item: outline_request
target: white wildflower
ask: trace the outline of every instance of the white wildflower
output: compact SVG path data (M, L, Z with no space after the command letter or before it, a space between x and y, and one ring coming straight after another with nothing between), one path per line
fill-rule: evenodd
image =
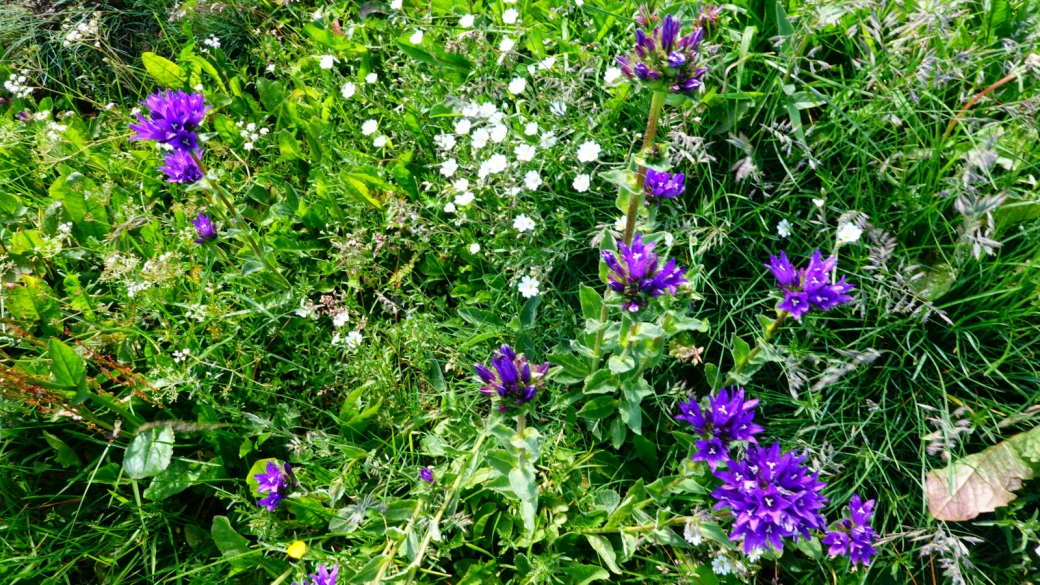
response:
M346 81L341 88L341 94L345 99L349 99L355 94L356 90L356 85L350 81Z
M342 311L333 316L333 326L338 329L348 322L349 318L349 313L346 311Z
M443 208L446 213L455 213L456 211L456 207L454 203L450 202L448 202Z
M508 131L507 126L500 124L496 124L498 125L493 126L490 133L490 137L492 141L496 143L500 143L506 138Z
M485 128L480 128L473 132L472 137L472 146L477 149L485 147L490 136L489 132Z
M572 184L573 188L578 192L587 192L591 183L589 174L578 174L575 178Z
M455 148L457 142L454 136L450 134L443 133L436 136L433 141L443 150L449 151Z
M481 248L480 244L478 243L472 243L469 247L469 252L472 254L476 254L480 252Z
M371 84L376 83L378 77L376 73L372 72L372 73L367 74L365 78L366 83Z
M594 141L589 140L581 144L577 152L577 161L585 163L592 162L597 160L601 151L601 147Z
M510 94L514 95L518 95L524 92L526 88L527 83L525 79L520 77L518 77L511 80L507 88Z
M543 182L538 172L534 170L527 172L524 178L525 186L530 190L537 190Z
M538 134L539 128L537 122L533 122L526 123L524 130L524 134L527 136L533 136Z
M532 230L536 227L536 223L529 217L525 214L519 214L514 220L513 227L520 232L524 232Z
M462 207L469 206L475 199L474 193L468 191L455 195L454 202L457 207Z
M361 344L363 340L363 336L357 331L353 331L346 335L345 342L347 347L352 349L357 348ZM400 2L402 0L395 0L396 2Z
M373 119L369 119L363 123L361 130L363 135L369 136L375 133L378 129L378 122Z
M777 231L780 237L785 238L789 237L791 234L791 225L787 219L783 219L778 223L777 227Z
M385 147L388 141L387 137L384 135L378 135L373 141L373 146L377 148L381 148Z
M472 123L467 119L463 118L455 122L454 127L455 132L459 135L465 135L469 133L472 127Z
M392 0L390 4L390 8L394 10L401 10L403 6L403 0Z
M523 276L518 286L518 290L524 298L530 298L539 295L539 284L538 280L529 276Z
M504 37L500 43L499 48L500 52L506 53L510 51L514 48L515 44L514 40L508 37Z
M440 167L440 172L443 176L448 177L452 177L457 170L458 166L457 162L454 158L445 160Z
M414 45L418 45L422 43L424 35L423 30L416 30L409 38L409 42Z
M515 147L514 153L518 161L527 162L532 161L536 153L536 146L526 144L522 144Z
M463 28L472 28L474 24L475 19L474 15L470 14L466 14L461 17L459 21L459 25Z
M540 147L544 149L550 148L556 145L557 141L557 137L555 135L553 131L547 131L541 135L540 140Z
M515 8L510 8L502 13L502 19L505 24L509 24L511 25L516 23L519 17L519 13Z
M846 222L839 226L836 235L838 243L842 244L858 242L863 232L863 230L850 222Z
M463 192L469 189L469 183L468 179L464 178L460 178L454 182L452 186L458 192Z
M332 55L323 55L318 57L319 61L319 65L321 69L329 70L333 68L336 61L335 57Z
M619 68L615 67L609 67L605 72L604 77L604 81L607 85L611 85L616 81L622 76L622 72Z

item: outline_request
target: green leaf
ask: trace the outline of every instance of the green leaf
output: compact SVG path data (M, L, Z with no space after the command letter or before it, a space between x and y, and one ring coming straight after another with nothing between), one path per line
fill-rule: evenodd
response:
M252 551L248 540L236 532L232 527L229 520L226 516L214 516L211 531L211 535L222 556L229 557L238 557L230 559L234 574L254 567L253 561L242 556L251 555L260 551Z
M497 327L504 327L505 323L502 319L493 313L485 310L467 307L458 309L459 316L469 323L478 326L489 325Z
M48 352L51 359L50 370L54 381L61 386L77 391L73 402L79 404L86 400L88 393L86 382L86 370L82 358L70 347L56 338L51 336L48 343Z
M587 585L594 581L610 579L610 573L598 566L586 565L576 565L564 569L564 573L570 578L567 582L567 585Z
M564 372L573 379L572 384L587 377L589 373L588 364L584 361L571 354L558 353L549 355L549 362L553 365L562 367ZM557 380L560 380L558 375Z
M609 393L614 391L619 388L620 384L619 380L608 370L601 369L585 379L585 384L582 392L587 395Z
M515 495L522 501L535 501L537 498L537 485L535 476L530 465L523 468L513 467L508 474L510 485Z
M618 400L610 396L600 396L588 402L583 407L577 414L578 417L596 420L605 418L614 413L617 409Z
M56 452L56 458L58 462L63 467L77 467L81 466L81 462L78 456L73 449L72 449L58 437L46 431L42 431L46 441Z
M713 364L706 363L704 369L708 387L713 390L718 389L722 382L722 377L718 367Z
M153 427L139 433L128 446L124 456L123 466L128 476L134 479L140 479L157 475L170 465L174 442L174 432L171 426L163 426L159 427Z
M286 95L284 89L276 82L263 78L259 78L256 83L257 91L261 102L268 113L277 116L286 101Z
M748 344L738 337L734 336L733 339L733 347L731 351L735 363L739 366L744 365L747 361L751 350Z
M616 554L611 544L605 537L598 535L585 535L590 544L610 571L616 574L622 574L616 563Z
M615 375L630 371L635 368L635 361L632 356L624 356L612 355L608 361L608 367L611 373Z
M637 435L641 435L641 409L639 403L626 399L619 402L619 412L621 420Z
M537 318L537 310L541 300L541 295L536 295L536 296L529 298L522 309L520 315L520 322L523 328L530 328L534 326Z
M142 61L145 68L148 73L159 85L170 88L180 88L186 85L187 81L187 76L181 67L169 60L150 52L144 52L141 56Z
M603 300L599 293L594 289L583 284L579 286L579 295L582 312L584 319L593 319L600 320L602 316L602 310Z
M440 67L452 69L463 74L468 74L474 65L463 56L448 53L436 46L425 47L421 49L407 42L410 35L406 35L397 40L397 45L405 55L416 61Z
M23 274L21 279L23 286L19 286L8 292L8 309L16 320L38 322L42 332L48 336L60 335L62 331L61 321L62 315L53 297L52 290L46 282L34 276Z
M628 428L619 415L611 421L609 428L611 443L614 449L620 449L624 443L627 436Z
M155 477L143 493L144 497L154 501L158 501L181 492L196 484L206 469L201 462L188 462L182 459L178 459L173 461L169 467Z
M360 585L374 581L384 564L390 561L389 557L382 555L378 555L369 560L366 564L359 569L356 574L349 578L348 583Z
M300 143L297 139L294 132L287 129L282 129L278 135L278 143L280 154L280 160L286 161L301 160L305 160L306 156L302 151Z

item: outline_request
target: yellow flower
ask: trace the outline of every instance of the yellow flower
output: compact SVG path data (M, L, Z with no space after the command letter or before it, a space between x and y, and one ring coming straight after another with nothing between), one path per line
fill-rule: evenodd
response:
M300 559L306 552L307 547L305 543L300 540L295 541L289 546L287 551L289 556L295 559Z

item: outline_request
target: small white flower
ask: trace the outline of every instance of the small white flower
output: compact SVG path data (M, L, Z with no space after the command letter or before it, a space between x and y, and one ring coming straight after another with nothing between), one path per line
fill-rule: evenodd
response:
M579 8L583 6L584 2L584 0L575 0L575 5L579 7Z
M276 65L272 63L267 65L266 70L269 73L273 73L276 69Z
M375 133L378 129L378 123L375 119L370 119L363 123L362 128L362 135L369 136Z
M514 8L510 8L502 13L502 19L505 24L515 24L519 16L519 12Z
M619 232L624 232L627 226L627 216L620 216L615 220L614 229Z
M842 244L849 243L853 243L858 242L862 234L863 230L851 222L847 222L839 226L836 234L838 242Z
M791 235L791 225L787 219L783 219L778 223L777 227L777 231L780 237L786 238Z
M453 183L453 188L458 192L463 192L469 189L469 183L468 179L464 178L460 178Z
M345 337L345 342L348 347L352 349L357 348L361 344L363 340L363 336L357 331L352 331ZM394 0L399 3L402 0Z
M485 128L480 128L473 132L472 137L472 146L477 149L481 149L486 145L488 140L490 136L489 132Z
M452 150L456 146L457 142L453 135L442 133L434 138L434 142L442 149L448 151Z
M528 65L526 69L530 75L534 75L536 73L537 69L534 65Z
M480 244L478 243L472 243L469 247L469 252L472 254L476 254L480 252L481 248Z
M539 128L537 122L533 122L526 123L524 130L524 134L527 136L533 136L538 134Z
M518 286L518 290L524 298L530 298L539 295L539 284L538 280L529 276L523 276Z
M490 133L490 137L492 141L496 143L500 143L506 138L508 130L506 126L501 124L496 124L498 125L493 126Z
M821 208L825 205L825 200L823 199L818 199L814 198L812 201L816 207Z
M518 161L527 162L532 161L536 153L536 146L525 144L521 144L514 148L514 153Z
M204 90L204 88L203 84L199 83L200 84L195 85L193 89L197 92L200 92Z
M622 72L619 68L615 67L611 67L606 70L604 76L604 81L607 85L611 85L616 81L622 76Z
M556 100L550 103L550 112L554 115L558 117L562 117L566 115L567 106L565 102L558 100Z
M459 135L465 135L469 133L472 127L472 123L467 119L463 118L455 122L454 127L455 132Z
M486 118L489 118L499 112L498 111L497 105L492 102L486 102L479 105L478 108L479 115Z
M535 222L525 214L519 214L514 220L513 227L520 232L532 231L536 226Z
M445 161L442 164L440 168L440 172L443 176L447 177L451 177L458 169L458 165L456 160L452 158Z
M712 569L716 574L723 575L727 575L731 573L733 568L731 563L725 556L719 556L712 560Z
M522 192L521 188L517 186L513 186L508 188L506 192L507 195L514 198Z
M667 247L671 247L674 242L674 237L671 233L667 232L664 234L664 238L665 246Z
M536 190L540 187L543 182L538 172L534 170L527 172L524 178L525 186L530 190Z
M507 90L513 95L518 95L522 93L526 88L527 81L523 78L517 77L512 80L509 84Z
M345 99L349 99L355 94L356 90L356 86L353 82L346 81L341 88L341 94Z
M550 70L554 65L556 61L556 57L549 56L544 59L538 63L538 70Z
M500 43L499 50L504 53L511 51L515 45L515 41L508 37L504 37Z
M254 143L250 142L245 142L243 145L243 149L247 151L252 151L254 148Z
M469 28L473 27L475 19L474 15L470 14L466 14L461 17L459 21L459 25L463 28Z
M586 192L589 188L591 182L589 174L578 174L575 178L572 184L573 188L578 192Z
M403 5L403 0L392 0L390 4L391 9L396 10L401 10L401 9Z
M381 148L387 145L388 138L384 135L380 135L375 138L373 142L373 146L377 148Z
M366 83L372 84L376 82L378 78L377 74L373 72L368 74L367 74L365 78Z
M467 191L459 194L454 198L454 202L456 206L461 207L469 206L475 199L474 193Z
M475 103L466 103L462 109L462 115L467 118L475 118L480 116L480 105Z
M551 131L547 131L541 135L540 140L540 147L544 149L550 148L556 145L557 141L555 134Z
M449 202L443 208L446 213L455 213L456 211L456 207L454 203L450 202Z
M577 160L584 163L596 161L598 158L602 148L594 141L589 140L581 144L577 152Z
M333 326L338 329L348 322L349 318L349 314L347 311L343 311L333 316Z
M412 45L417 45L421 44L423 40L424 34L422 30L417 30L410 36L409 41Z
M500 154L493 154L488 161L488 167L491 174L495 174L503 172L508 167L508 162L505 156Z
M321 69L329 70L333 68L336 60L333 55L323 55L319 57L319 65Z

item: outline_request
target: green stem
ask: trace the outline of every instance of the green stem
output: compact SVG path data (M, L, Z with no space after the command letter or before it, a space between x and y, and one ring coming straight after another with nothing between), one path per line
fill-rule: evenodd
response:
M525 430L525 413L521 412L517 414L517 435L522 440ZM526 451L521 448L518 458L518 467L522 469L524 467Z
M608 307L606 303L606 292L605 292L600 315L600 323L604 325L596 335L591 362L590 373L594 373L598 370L600 362L602 350L602 346L606 330L605 325L609 316Z
M723 383L721 387L727 387L736 381L734 377L742 373L747 364L751 363L757 355L761 352L763 343L766 343L772 339L778 331L780 326L789 314L787 311L781 311L776 319L765 331L762 341L754 348L749 353L746 360L735 368L733 373L729 375Z
M635 228L639 210L643 203L644 199L643 189L647 171L647 166L639 165L637 171L635 189L635 193L630 195L624 235L624 241L626 245L631 245L635 232ZM653 95L641 152L644 156L656 137L660 117L668 92L657 91Z

